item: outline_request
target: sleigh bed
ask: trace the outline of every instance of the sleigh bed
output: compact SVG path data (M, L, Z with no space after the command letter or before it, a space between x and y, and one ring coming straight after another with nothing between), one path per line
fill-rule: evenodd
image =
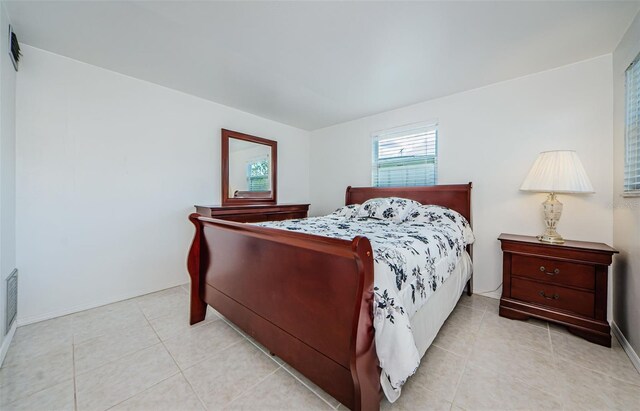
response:
M208 304L232 322L342 403L353 410L378 410L381 398L380 371L374 339L373 317L374 269L373 252L369 239L361 236L346 240L208 218L193 213L189 218L196 228L188 259L188 268L191 279L190 324L204 320ZM471 184L393 188L347 187L345 205L364 203L371 198L388 197L408 198L424 204L440 205L456 211L471 222ZM450 277L441 288L413 318L420 324L411 324L420 338L415 341L422 356L438 330L455 305L466 282L471 294L470 269Z

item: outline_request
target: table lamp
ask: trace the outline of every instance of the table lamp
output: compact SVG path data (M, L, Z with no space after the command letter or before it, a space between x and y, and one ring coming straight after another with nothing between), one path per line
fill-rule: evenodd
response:
M560 150L556 151L548 151L540 153L520 188L523 191L542 192L549 193L546 201L542 203L546 228L545 232L537 238L542 242L556 244L564 244L564 239L557 233L556 228L561 216L563 205L556 197L556 193L594 193L593 187L576 152L567 150Z

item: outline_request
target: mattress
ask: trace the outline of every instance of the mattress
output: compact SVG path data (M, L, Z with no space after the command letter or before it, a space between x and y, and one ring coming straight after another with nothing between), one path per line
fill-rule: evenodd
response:
M415 343L422 358L436 337L438 332L455 307L464 290L465 286L471 277L473 271L471 258L466 251L461 258L454 271L445 282L415 315L411 319L411 324L413 331Z

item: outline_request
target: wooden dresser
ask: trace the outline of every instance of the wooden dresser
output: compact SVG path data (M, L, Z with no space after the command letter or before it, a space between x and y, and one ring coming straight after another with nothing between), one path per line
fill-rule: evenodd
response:
M207 217L239 222L252 222L275 221L300 218L307 218L308 212L309 204L261 204L257 205L217 206L211 206L195 205L197 213Z
M611 347L610 325L607 320L607 291L608 267L612 261L612 257L617 251L605 244L579 241L568 241L560 245L542 243L536 237L507 234L502 234L498 238L501 242L503 254L503 288L499 311L500 316L513 319L526 320L533 317L564 325L570 332L600 345Z

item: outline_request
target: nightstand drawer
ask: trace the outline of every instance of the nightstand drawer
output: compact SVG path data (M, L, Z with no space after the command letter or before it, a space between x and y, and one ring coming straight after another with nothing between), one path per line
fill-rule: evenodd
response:
M562 261L532 256L528 256L513 254L511 270L512 275L519 276L556 284L584 288L590 290L594 290L595 286L595 267L591 265Z
M511 296L516 299L569 311L589 317L593 317L594 313L594 294L589 292L566 288L559 286L550 284L546 284L518 278L512 278L511 283Z

